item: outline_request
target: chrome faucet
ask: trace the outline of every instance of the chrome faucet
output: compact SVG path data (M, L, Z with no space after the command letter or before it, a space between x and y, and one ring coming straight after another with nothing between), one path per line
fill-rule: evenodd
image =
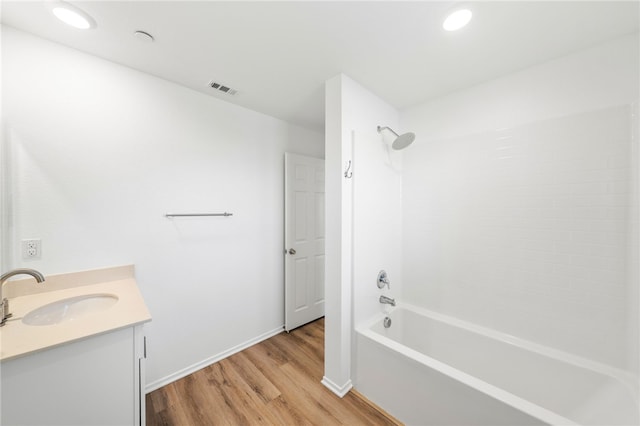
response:
M382 289L385 285L390 289L390 282L387 274L385 270L381 270L378 275L377 280L377 284L378 288Z
M395 299L387 297L383 295L381 295L379 299L379 302L383 304L389 304L392 306L396 306L396 304Z
M5 282L10 278L17 275L24 275L22 274L30 275L35 278L38 283L41 283L45 281L43 274L33 269L28 269L25 268L21 269L16 269L8 272L0 276L0 326L2 326L7 322L5 321L13 315L9 311L9 301L5 298L2 297L2 289Z

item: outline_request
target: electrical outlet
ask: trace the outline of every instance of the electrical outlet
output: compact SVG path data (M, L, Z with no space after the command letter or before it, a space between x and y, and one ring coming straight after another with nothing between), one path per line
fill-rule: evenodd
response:
M23 260L33 260L41 258L41 239L29 239L27 240L22 240L22 256Z

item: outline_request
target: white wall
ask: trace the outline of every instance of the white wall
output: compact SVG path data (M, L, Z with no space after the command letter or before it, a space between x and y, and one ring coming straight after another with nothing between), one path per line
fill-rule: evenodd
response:
M351 222L342 218L348 217L351 206L349 199L350 186L343 181L341 173L345 151L342 142L342 76L339 75L325 82L325 225L325 251L326 255L325 272L325 350L323 384L339 396L343 396L352 387L351 376L351 307L352 299L350 278L352 265L351 252L351 239L343 237L351 232Z
M381 294L400 299L402 293L402 167L403 156L410 152L411 146L404 151L393 151L390 146L394 138L388 131L378 134L377 125L390 127L400 134L404 131L398 127L398 111L350 78L345 77L343 84L343 144L353 151L348 158L352 159L353 203L352 221L353 225L353 311L354 327L389 307L378 302ZM377 274L384 269L388 274L391 282L390 289L377 287Z
M404 261L404 300L618 367L637 371L637 273L637 263L629 254L637 249L637 139L631 136L632 112L631 103L639 98L638 35L631 35L402 111L402 127L417 132L416 148L405 158L403 179Z
M345 75L338 75L326 83L326 141L327 193L327 245L326 290L327 304L325 330L325 384L338 394L351 384L355 345L353 330L360 322L385 309L378 300L382 293L398 298L402 292L401 243L402 216L401 211L401 185L402 153L389 149L388 139L377 133L377 125L390 126L397 130L398 112L369 91ZM377 289L376 276L382 268L390 274L392 286L390 291ZM350 162L352 177L347 179L344 174Z
M135 264L138 282L154 320L147 328L149 355L147 380L152 386L232 348L280 329L283 324L283 152L288 151L322 158L324 149L322 135L193 91L174 84L5 27L2 34L4 144L11 150L14 260L12 266L34 267L47 274L131 263ZM43 255L40 261L21 261L17 255L20 239L41 237ZM217 212L232 211L231 218L166 219L164 213Z

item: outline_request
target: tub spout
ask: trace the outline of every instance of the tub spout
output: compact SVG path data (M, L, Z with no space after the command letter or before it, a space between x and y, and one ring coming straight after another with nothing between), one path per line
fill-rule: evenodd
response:
M381 295L379 299L380 303L385 304L389 304L392 306L396 306L396 304L395 299L387 297L383 295Z

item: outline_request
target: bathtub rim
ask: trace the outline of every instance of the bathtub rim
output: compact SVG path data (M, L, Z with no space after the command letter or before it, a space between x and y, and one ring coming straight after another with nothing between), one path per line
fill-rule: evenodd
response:
M608 365L536 343L492 329L474 324L461 319L403 302L398 302L396 306L362 322L355 328L356 332L381 344L401 353L462 383L544 422L554 425L578 425L578 423L516 395L484 381L451 366L419 352L374 331L372 327L383 320L385 316L392 315L395 310L405 309L443 323L451 325L497 340L502 343L515 346L563 362L615 379L624 385L624 386L638 402L638 388L636 380L632 374Z

